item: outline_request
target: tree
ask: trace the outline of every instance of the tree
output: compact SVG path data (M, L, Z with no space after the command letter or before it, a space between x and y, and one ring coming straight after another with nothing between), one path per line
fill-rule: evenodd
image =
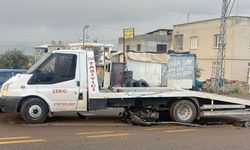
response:
M15 49L7 51L2 55L0 57L0 68L11 69L23 69L27 68L27 64L29 63L29 60L27 56L23 54L23 52L19 50Z

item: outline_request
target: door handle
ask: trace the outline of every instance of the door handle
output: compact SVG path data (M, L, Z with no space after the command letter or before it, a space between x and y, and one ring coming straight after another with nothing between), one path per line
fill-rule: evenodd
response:
M83 93L79 93L78 100L83 100Z

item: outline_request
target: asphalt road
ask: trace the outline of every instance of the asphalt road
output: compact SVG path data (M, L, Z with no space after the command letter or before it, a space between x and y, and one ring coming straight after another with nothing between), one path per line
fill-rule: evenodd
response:
M192 127L176 125L160 125L148 127L132 126L121 122L118 117L119 110L115 110L114 109L96 112L92 112L96 115L90 115L89 119L79 119L77 115L71 113L67 114L59 115L49 120L43 124L33 125L25 124L18 114L12 114L0 113L0 150L77 150L81 149L88 150L94 150L98 149L103 150L162 150L170 149L179 150L177 149L186 150L212 150L236 150L234 149L246 150L250 150L250 144L249 140L250 136L250 129L224 123L228 122L231 123L249 119L250 117L243 117L209 118L209 125L201 127Z

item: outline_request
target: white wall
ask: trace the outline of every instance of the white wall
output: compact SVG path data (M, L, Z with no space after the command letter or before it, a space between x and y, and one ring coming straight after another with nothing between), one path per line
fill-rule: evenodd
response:
M151 86L161 86L161 64L158 63L142 62L131 60L130 59L127 63L127 68L129 71L133 71L133 79L137 80L142 79L146 80L150 85Z

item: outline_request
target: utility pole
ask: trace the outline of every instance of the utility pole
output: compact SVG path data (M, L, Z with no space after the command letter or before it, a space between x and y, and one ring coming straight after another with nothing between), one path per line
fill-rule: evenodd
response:
M126 44L125 46L126 40L127 39L133 39L135 35L134 30L134 28L124 28L123 31L123 62L126 63L126 53L127 49L126 51Z
M224 91L225 73L225 64L226 40L227 22L227 17L230 16L231 11L234 4L235 0L233 2L230 9L229 10L230 4L232 0L223 0L222 5L221 20L220 29L219 42L217 56L216 73L216 82L215 87L217 91L217 92L222 91Z
M126 44L125 46L126 40L125 33L125 29L123 29L123 40L122 38L123 42L123 63L126 63Z

